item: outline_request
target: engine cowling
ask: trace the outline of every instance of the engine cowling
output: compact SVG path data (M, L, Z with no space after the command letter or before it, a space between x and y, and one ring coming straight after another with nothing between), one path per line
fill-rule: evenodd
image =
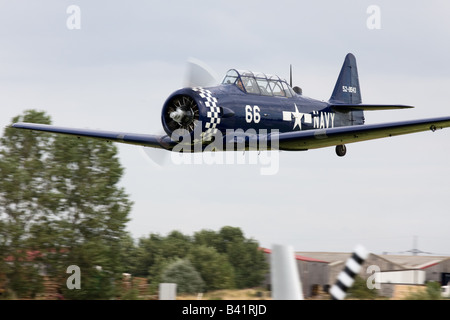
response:
M191 134L198 124L200 119L200 111L199 106L195 98L190 95L184 94L175 94L169 98L163 106L162 115L162 124L165 131L170 137L175 130L184 130Z
M162 124L165 131L171 138L176 130L176 136L184 136L190 134L193 138L192 142L200 140L204 143L211 142L218 129L221 120L222 110L217 104L218 100L210 90L203 88L185 88L177 91L170 96L166 101L162 110ZM200 133L200 136L194 136L194 134Z

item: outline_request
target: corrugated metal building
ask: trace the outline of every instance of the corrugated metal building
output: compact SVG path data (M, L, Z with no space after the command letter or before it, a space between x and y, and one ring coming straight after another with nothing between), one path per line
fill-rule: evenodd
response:
M327 282L328 285L331 286L335 283L337 278L339 274L343 269L347 260L351 257L352 253L324 252L297 252L297 254L304 256L313 258L328 262L328 272L329 276ZM390 270L400 270L405 269L400 265L396 264L396 263L378 255L373 254L369 254L368 258L367 258L363 264L359 275L363 278L368 278L372 274L371 272L367 273L368 268L373 265L378 266L381 271Z
M405 270L406 269L416 269L425 271L425 281L435 281L439 282L443 285L446 285L450 280L450 256L422 256L416 255L412 256L404 255L383 255L383 257L403 266Z
M301 283L304 297L308 298L316 294L318 290L326 287L328 279L328 262L309 257L298 255L300 254L295 254L295 259L296 261ZM266 259L269 264L271 260L270 258L271 250L267 249L262 249L265 254L266 252ZM264 284L270 288L271 284L271 279L270 273L266 275L266 279Z
M446 256L390 255L379 255L371 253L363 264L359 275L364 279L371 277L378 280L381 288L379 292L382 296L391 297L395 294L395 285L401 285L422 286L429 281L436 281L445 286L450 280L450 257ZM335 283L338 276L345 266L346 261L351 257L352 253L320 252L296 252L295 256L305 299L313 296L321 289L326 292ZM263 249L267 256L269 264L271 251L267 249ZM268 273L265 284L270 286L270 275ZM383 274L375 276L374 270Z

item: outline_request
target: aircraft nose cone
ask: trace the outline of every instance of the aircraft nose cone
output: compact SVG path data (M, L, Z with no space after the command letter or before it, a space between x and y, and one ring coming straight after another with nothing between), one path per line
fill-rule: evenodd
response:
M170 118L179 123L181 123L181 121L183 117L183 111L179 108L176 109L176 110L170 113Z
M178 123L182 125L186 125L193 121L193 113L190 111L185 111L180 108L177 108L176 110L170 113L170 118L171 118Z

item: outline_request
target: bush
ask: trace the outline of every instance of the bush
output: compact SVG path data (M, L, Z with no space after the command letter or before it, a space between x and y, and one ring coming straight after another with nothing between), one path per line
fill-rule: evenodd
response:
M376 299L378 296L378 291L374 289L369 289L366 282L362 277L358 276L356 276L353 284L351 288L349 288L347 297L349 298L360 299Z
M179 259L168 266L163 272L161 280L166 283L177 283L177 292L182 294L187 293L191 294L196 293L203 292L204 286L204 282L198 273L189 260L185 259Z
M409 294L405 299L408 300L438 300L442 299L441 292L441 287L439 283L437 282L431 281L426 284L426 290L421 292L417 292Z

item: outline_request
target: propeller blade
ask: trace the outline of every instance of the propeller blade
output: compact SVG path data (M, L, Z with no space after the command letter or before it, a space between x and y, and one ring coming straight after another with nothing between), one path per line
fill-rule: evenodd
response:
M171 163L170 158L170 154L167 150L155 148L145 147L141 147L141 153L144 158L154 166L159 168L164 167L169 164ZM162 136L166 133L161 133Z
M147 160L153 165L157 167L164 167L168 164L170 164L170 161L169 152L166 150L154 148L143 147L141 148L144 158Z
M198 59L190 58L187 62L187 72L184 83L184 87L206 87L216 85L219 83L218 78L214 71L204 63Z

